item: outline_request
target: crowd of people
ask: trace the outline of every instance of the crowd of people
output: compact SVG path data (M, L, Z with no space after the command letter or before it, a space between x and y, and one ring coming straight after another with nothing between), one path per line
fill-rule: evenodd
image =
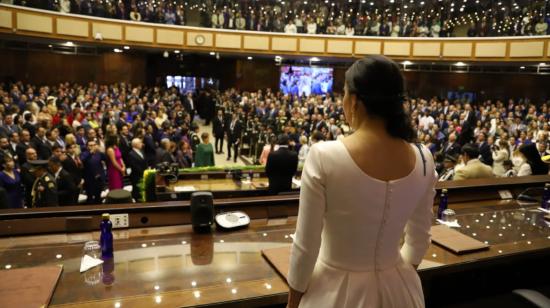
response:
M102 203L101 191L120 189L127 183L132 185L132 198L140 200L138 185L146 168L160 168L168 165L183 168L215 165L214 154L227 153L227 160L236 160L241 155L250 156L255 164L266 164L269 154L277 149L277 137L286 136L288 148L298 154L299 162L304 163L312 144L326 140L339 140L353 131L344 117L341 94L299 96L285 95L270 89L247 92L231 89L224 91L207 89L181 95L177 88L151 87L121 83L111 85L62 83L54 86L36 86L19 83L0 84L0 186L7 191L10 208L76 204L80 193L85 194L87 204ZM470 103L433 97L429 100L408 97L404 104L411 117L418 141L428 147L436 159L441 181L496 176L519 176L549 173L543 158L549 154L550 114L547 102L532 102L527 99L503 101L499 100ZM198 122L212 123L212 133L204 132L200 136Z
M386 3L359 1L328 1L321 0L299 1L270 1L214 0L202 1L194 4L189 0L167 1L150 1L128 0L120 1L106 0L4 0L3 2L69 13L126 20L179 25L197 25L213 28L293 33L378 36L407 37L437 37L468 36L472 37L550 35L550 14L546 14L548 3L544 1L532 1L526 6L520 6L509 2L477 1L475 5L461 6L452 1L441 1L414 3ZM200 19L188 23L189 10L200 10ZM467 31L455 31L455 29L466 27Z

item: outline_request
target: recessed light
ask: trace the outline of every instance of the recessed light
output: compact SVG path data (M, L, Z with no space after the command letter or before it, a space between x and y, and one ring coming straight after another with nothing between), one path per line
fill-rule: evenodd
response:
M254 58L250 56L247 57L248 60L252 60Z
M403 61L402 64L405 65L409 65L414 64L410 61L406 60L407 61Z
M123 51L121 49L115 48L113 51L116 53L122 53Z
M539 66L546 66L546 63L539 63Z
M525 69L525 66L521 66L520 69L523 70Z
M123 47L125 50L129 50L131 48L129 46L125 46Z
M467 64L463 62L459 62L455 63L455 66L466 66Z
M217 53L213 52L208 53L212 56L213 56Z
M53 48L52 47L51 43L50 45L48 45L49 48Z
M174 52L175 54L179 54L180 52L180 50L175 50Z
M72 41L68 41L64 44L67 46L74 46L74 43Z
M314 57L310 58L310 61L314 62L318 62L322 60L321 59L317 57Z

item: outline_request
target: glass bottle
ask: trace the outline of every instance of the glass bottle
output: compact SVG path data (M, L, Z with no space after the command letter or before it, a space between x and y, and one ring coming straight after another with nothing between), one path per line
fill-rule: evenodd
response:
M102 258L113 258L113 242L112 227L112 223L110 220L110 216L107 212L102 215L102 220L100 224L100 228L101 232L100 238L101 254Z

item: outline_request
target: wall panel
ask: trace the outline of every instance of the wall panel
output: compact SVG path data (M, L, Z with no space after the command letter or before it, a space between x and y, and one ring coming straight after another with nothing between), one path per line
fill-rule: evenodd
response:
M297 51L297 38L274 37L273 37L272 40L272 50L277 51L290 51L292 52Z
M319 39L306 39L302 38L300 41L300 52L302 52L323 53L325 50L325 40Z
M408 42L384 42L384 55L395 56L409 56L411 44Z
M12 12L8 10L6 10L0 9L0 27L5 28L12 28L12 21L13 23L12 16Z
M495 42L497 43L489 42L477 42L476 45L475 56L483 58L484 57L490 57L494 58L499 57L505 57L506 55L506 43L504 42Z
M221 48L240 49L241 47L241 35L235 34L216 34L216 47Z
M417 42L413 43L413 56L426 57L439 57L441 52L441 44L438 42L424 43L420 43Z
M21 13L17 13L17 30L23 30L37 32L48 33L52 33L53 31L52 17L46 16L42 16L34 14Z
M176 45L183 45L184 43L184 32L182 31L177 30L157 29L157 33L156 37L157 43L161 44Z
M245 35L244 38L244 44L243 48L247 49L260 50L269 50L269 37L267 36L253 36Z
M83 21L79 20L64 18L57 18L57 25L56 29L58 34L60 34L81 37L88 37L89 33L89 25L87 21Z
M125 39L128 41L152 43L154 42L154 33L153 28L139 27L126 26L125 29Z
M540 41L541 42L510 42L510 57L544 57L544 42Z
M94 35L94 38L97 33L101 33L103 39L112 40L122 40L122 26L108 23L103 23L93 22L92 27L93 37Z
M472 55L472 43L469 42L459 43L444 42L443 47L443 51L442 55L445 57L471 57Z
M382 42L376 41L356 41L355 46L355 54L362 55L381 54Z
M213 46L213 36L211 33L191 32L187 32L187 36L186 43L188 46L192 46L209 47ZM202 37L204 40L203 44L199 44L200 40L197 38Z
M331 40L329 39L327 43L327 52L329 53L344 54L349 54L349 55L353 54L353 41L351 40Z

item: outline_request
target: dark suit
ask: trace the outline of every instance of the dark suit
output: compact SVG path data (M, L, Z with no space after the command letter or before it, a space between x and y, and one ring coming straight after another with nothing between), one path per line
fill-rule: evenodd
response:
M166 150L162 148L158 148L156 151L156 160L155 158L156 164L157 164L166 162L170 164L175 162L171 154Z
M97 152L93 155L88 151L81 154L81 160L83 164L84 168L84 188L86 191L88 204L101 204L101 193L103 189L105 184L105 180L106 176L102 162L106 163L106 157L104 153Z
M213 130L212 132L215 138L215 151L218 152L222 152L223 150L223 141L225 129L223 115L220 119L220 117L215 117L213 121ZM219 148L218 146L219 143Z
M67 157L62 163L62 165L63 169L69 173L73 179L76 185L78 186L82 180L83 174L82 166L78 166L74 159L69 155L67 155Z
M443 159L446 155L450 155L455 156L459 154L460 154L460 149L461 149L460 145L456 142L452 143L454 144L449 144L449 142L447 142L442 145L441 152Z
M292 178L296 173L298 165L298 156L295 152L290 150L286 147L281 147L276 151L270 153L268 157L265 170L269 180L269 189L270 193L276 194L280 192L290 191L292 187Z
M232 126L232 121L230 121L226 124L226 128L228 139L228 143L227 147L228 153L228 159L232 158L231 157L231 150L233 146L234 152L234 160L236 163L238 154L238 149L240 144L240 140L242 132L242 124L241 122L238 118L234 123Z
M21 166L21 180L24 187L25 198L24 200L25 202L25 206L29 208L32 207L32 188L35 180L35 176L29 171L30 169L30 164L27 162L22 165Z
M141 198L138 186L138 184L143 177L143 174L147 167L145 159L140 156L135 150L129 151L127 165L131 170L130 178L132 185L132 197L138 202Z
M22 142L21 142L16 145L16 152L18 159L19 165L22 166L25 162L26 164L26 151L30 146L30 144L28 145Z
M46 173L37 179L35 185L33 185L34 190L32 193L32 208L45 207L58 206L58 199L57 186L55 182L54 178L50 173Z
M52 151L48 143L42 140L37 136L36 136L31 139L31 145L36 151L39 158L40 159L44 160L48 160L51 156L52 155Z
M144 137L143 141L144 145L144 153L147 166L154 167L156 158L156 146L152 135L148 134L147 133Z
M479 150L481 157L480 161L487 165L492 166L493 162L492 153L491 149L487 142L482 142L484 143L478 144Z
M78 195L76 194L77 188L77 184L71 175L65 169L61 169L56 179L57 189L59 204L60 206L67 205L76 205L78 202Z
M130 136L127 137L121 134L119 140L119 148L124 162L127 163L128 159L129 152L132 150Z

